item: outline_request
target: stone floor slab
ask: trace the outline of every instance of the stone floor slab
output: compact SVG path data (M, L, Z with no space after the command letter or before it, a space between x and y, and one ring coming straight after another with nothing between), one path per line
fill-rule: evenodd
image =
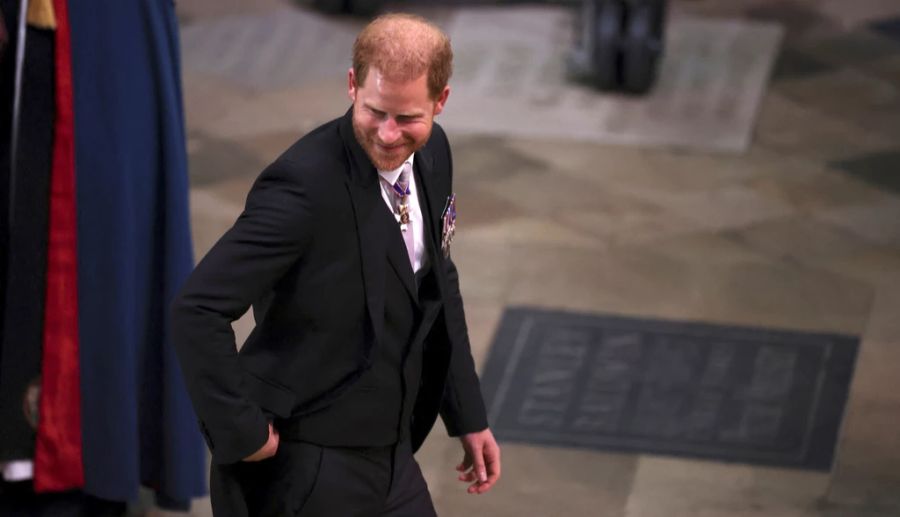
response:
M590 235L560 223L536 217L522 217L505 220L494 224L485 224L467 231L467 237L476 241L524 246L530 245L543 246L569 246L576 249L602 249L605 245Z
M239 14L187 24L181 32L184 65L187 69L222 78L255 91L268 91L286 88L298 88L310 82L344 75L349 67L350 50L357 33L363 24L363 20L331 18L307 9L284 8L278 10L247 14Z
M524 149L514 140L483 135L472 136L448 130L448 135L454 155L454 180L457 185L462 183L475 184L498 181L515 176L530 176L547 174L549 166L546 156L529 152L526 145ZM442 118L438 116L437 121L441 122Z
M812 264L826 262L850 255L874 247L867 241L852 233L830 225L816 222L801 216L794 216L753 225L734 231L731 235L760 253L773 258L803 264Z
M859 126L836 115L824 112L815 106L807 104L804 95L791 94L794 98L782 93L780 83L765 98L761 111L756 137L757 144L768 151L789 156L801 156L818 161L840 159L869 152L879 151L889 147L896 141L889 133L884 133L867 125Z
M895 85L900 85L900 56L894 56L862 63L857 67L861 72L888 82Z
M773 81L778 81L784 79L806 78L834 70L833 66L809 56L801 52L789 48L782 51L779 56L778 60L773 71Z
M290 4L290 0L256 0L249 2L242 0L179 0L176 5L176 11L181 24L189 24L201 20L206 20L243 13L262 13L275 10L283 9Z
M844 228L876 243L892 247L900 247L900 199L893 199L868 205L837 208L815 214L816 218Z
M753 189L742 184L713 190L685 193L678 193L661 190L652 191L646 190L630 192L637 198L647 201L651 201L662 207L669 213L693 222L698 230L711 231L727 230L791 215L795 210L784 202L761 195Z
M880 287L888 278L895 278L900 270L900 250L893 248L868 247L862 250L853 250L847 255L820 262L814 260L814 265L819 268L859 280Z
M673 16L667 29L666 57L661 66L659 82L653 93L644 99L597 94L585 88L566 83L564 65L573 27L568 9L543 7L459 9L448 30L454 42L457 59L454 95L457 103L449 105L442 118L453 131L650 145L670 145L708 150L743 151L747 147L760 100L782 33L778 25Z
M624 507L629 494L637 460L634 456L546 447L532 447L513 444L503 444L504 464L503 482L497 485L490 493L476 497L463 495L461 487L442 487L434 501L439 514L449 516L484 515L508 517L535 516L578 516L596 515L606 517L625 517ZM447 480L441 485L450 485Z
M827 490L828 474L693 461L682 461L644 455L638 465L633 488L626 507L628 517L718 517L722 516L737 517L812 517L816 515L814 508L817 501Z
M857 27L863 24L889 17L900 16L900 5L892 0L856 0L851 3L840 0L821 0L820 9L834 19L840 21L843 26L847 28Z
M254 177L260 173L266 164L241 144L237 142L208 137L200 133L195 133L192 138L193 144L188 157L191 187L203 187L227 181L232 178Z
M600 252L568 248L538 248L534 245L516 261L514 270L519 280L510 291L510 303L607 313L802 330L859 334L864 327L871 307L873 291L867 284L842 276L781 263L742 263L725 265L711 261L704 262L703 257L685 258L656 245Z
M900 47L891 39L867 30L849 30L845 31L834 32L822 37L812 37L796 43L797 48L821 60L838 66L853 67L867 61L895 56L900 52ZM838 18L833 18L839 23L847 25L849 21Z
M667 256L683 262L697 262L708 265L725 268L734 267L744 264L752 264L763 265L772 263L772 257L768 256L741 239L737 238L730 232L720 232L718 233L697 233L682 235L672 235L665 239L656 240L648 246L644 243L638 242L631 246L640 249L664 249Z
M182 84L185 107L185 122L188 129L189 139L196 131L214 130L225 114L245 104L256 100L254 94L241 86L223 81L219 78L199 73L185 67L182 74Z
M222 109L215 116L211 116L199 128L211 136L227 140L253 139L257 136L277 132L293 132L299 137L323 123L343 115L350 108L350 101L347 96L346 83L346 69L342 75L306 85L302 89L282 90L257 95Z
M900 111L900 85L873 75L849 68L845 68L833 73L825 74L813 81L806 79L783 81L778 84L778 91L828 116L839 119L857 128L886 135L895 135L900 133L900 123L894 114ZM841 102L833 101L841 98Z
M896 195L900 195L900 176L897 172L900 168L900 148L871 154L832 163L831 166L846 173L851 177L857 180L866 182L879 189L890 192Z
M207 191L195 189L190 192L190 205L195 259L199 261L228 228L232 226L242 209L242 205L224 200L220 197Z
M488 300L501 305L506 298L511 287L517 280L513 268L509 266L517 261L517 257L512 246L502 243L494 243L470 238L466 235L461 235L455 239L452 254L454 262L460 273L460 285L468 301L469 297L480 300Z
M835 174L835 172L819 165L816 173L808 175L797 175L786 167L780 170L783 174L759 177L748 180L746 184L762 195L785 202L801 213L808 213L826 211L830 209L881 203L888 201L893 197L890 193L860 180L850 175Z
M900 511L900 497L896 489L900 482L900 473L896 468L900 455L900 436L896 433L900 401L889 401L872 398L855 397L848 408L834 479L828 494L828 500L839 503L890 505Z
M656 242L675 236L681 236L697 232L697 224L691 220L675 215L661 207L636 199L627 200L624 196L609 196L622 201L614 203L604 203L601 195L597 208L589 211L565 210L559 213L556 217L562 224L591 236L605 247L614 247L624 245Z
M743 15L753 19L779 23L786 29L788 41L803 38L809 34L829 29L833 30L834 22L818 10L815 5L809 2L802 2L787 0L772 0L765 2L761 2L757 5L751 5L741 11Z

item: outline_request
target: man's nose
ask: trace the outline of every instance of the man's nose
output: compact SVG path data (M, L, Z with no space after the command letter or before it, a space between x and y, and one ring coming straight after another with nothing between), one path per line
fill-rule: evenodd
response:
M399 138L401 133L395 119L388 117L379 125L378 134L379 140L383 143L389 145L395 143Z

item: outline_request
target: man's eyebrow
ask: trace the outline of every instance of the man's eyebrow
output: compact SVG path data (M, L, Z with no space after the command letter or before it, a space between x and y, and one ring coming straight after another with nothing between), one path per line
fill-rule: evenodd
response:
M420 117L424 115L424 111L415 111L414 112L404 113L400 113L396 114L396 118L416 118ZM381 114L388 114L383 110L379 109L365 101L362 105L366 108L374 112Z
M380 113L386 113L382 110L378 109L370 104L366 102L364 102L364 106L368 109L375 112Z

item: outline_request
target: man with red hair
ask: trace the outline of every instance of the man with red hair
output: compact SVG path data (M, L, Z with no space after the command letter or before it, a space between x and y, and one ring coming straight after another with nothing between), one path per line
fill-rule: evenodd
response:
M449 253L456 217L450 148L443 130L432 121L448 101L452 54L448 38L432 23L411 15L385 15L373 21L357 36L347 88L353 106L344 116L319 127L295 143L260 175L248 196L244 212L196 268L173 306L175 341L202 429L212 453L211 492L215 515L282 516L424 516L436 514L425 482L413 456L440 414L450 434L460 438L465 456L457 468L470 493L486 493L500 477L500 453L489 427L471 354L457 272ZM238 354L230 324L252 305L257 325Z

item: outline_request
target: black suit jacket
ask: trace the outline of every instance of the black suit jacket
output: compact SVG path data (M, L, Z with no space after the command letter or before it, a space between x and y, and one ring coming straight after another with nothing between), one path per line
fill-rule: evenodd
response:
M296 418L332 403L370 367L383 330L385 267L389 267L386 230L375 210L385 210L376 170L354 137L350 112L301 138L261 173L250 190L243 213L196 267L172 306L174 341L195 409L215 463L234 463L258 450L267 440L267 423L272 417ZM443 304L425 342L426 358L411 431L414 448L419 446L431 428L439 411L452 436L487 428L485 411L471 355L456 267L439 252L430 254ZM452 162L446 134L436 123L428 143L414 155L425 201L422 208L426 224L431 224L431 249L440 250L441 214L451 193ZM252 305L257 325L238 354L231 324Z

